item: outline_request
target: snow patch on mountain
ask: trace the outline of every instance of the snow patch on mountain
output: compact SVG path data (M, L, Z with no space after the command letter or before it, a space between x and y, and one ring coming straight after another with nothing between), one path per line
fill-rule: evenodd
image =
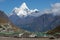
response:
M39 10L38 9L30 10L27 6L25 2L23 3L22 4L19 8L15 7L13 10L11 15L16 14L20 17L24 17L22 16L27 17L28 15L32 16L36 16L41 15Z
M51 9L47 9L42 11L37 10L39 9L30 10L27 6L25 2L23 3L22 4L19 8L15 7L12 12L11 15L12 15L16 14L17 16L22 17L32 16L36 17L40 16L44 14L53 14L55 16L56 15L60 15L60 3L56 3L51 5Z

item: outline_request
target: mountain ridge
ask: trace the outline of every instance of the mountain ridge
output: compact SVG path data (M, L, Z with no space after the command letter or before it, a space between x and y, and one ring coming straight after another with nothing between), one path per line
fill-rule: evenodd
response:
M13 31L23 31L23 30L19 28L15 25L13 24L9 18L4 12L0 10L0 26L3 25L10 25L7 27L11 26Z
M20 14L20 13L17 13L15 11L18 11L18 10L14 10L12 11L13 15L12 15L9 17L10 19L17 26L19 27L26 30L33 31L33 32L36 32L37 31L37 32L43 32L54 29L56 25L60 24L60 23L59 23L60 21L59 20L60 18L58 17L58 15L55 15L55 13L52 13L52 12L51 13L41 13L39 10L36 9L35 11L34 10L28 10L27 14L26 15L23 15L23 16L17 15L17 14ZM23 11L23 14L25 13L27 10L22 10ZM55 21L58 21L58 22L55 22ZM58 18L57 20L56 18ZM23 4L26 5L26 4ZM24 12L24 11L26 11ZM14 14L16 14L14 15ZM18 8L19 9L19 8ZM19 11L20 12L20 11ZM30 13L30 14L29 13ZM57 14L57 13L56 13ZM13 20L14 19L14 20ZM56 23L56 24L55 24Z

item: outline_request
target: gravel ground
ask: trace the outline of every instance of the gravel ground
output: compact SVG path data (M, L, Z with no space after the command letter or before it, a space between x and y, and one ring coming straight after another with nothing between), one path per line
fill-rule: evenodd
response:
M19 38L7 37L0 37L0 40L60 40L60 38L56 39L58 38L53 39L45 38Z

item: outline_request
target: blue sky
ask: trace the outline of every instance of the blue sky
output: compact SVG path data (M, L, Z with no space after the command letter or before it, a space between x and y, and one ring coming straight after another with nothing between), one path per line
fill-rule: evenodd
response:
M14 7L20 7L20 6L24 1L30 9L35 9L36 8L40 10L48 9L51 8L51 4L58 3L60 3L60 0L0 0L0 10L2 10L6 13L8 14L12 11Z

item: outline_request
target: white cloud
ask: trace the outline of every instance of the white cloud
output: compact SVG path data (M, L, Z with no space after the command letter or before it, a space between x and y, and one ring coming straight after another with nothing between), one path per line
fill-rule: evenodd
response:
M52 4L52 12L57 15L59 15L60 13L60 3L54 3L56 4Z
M50 5L54 8L60 8L60 3L56 3L54 4Z
M44 13L53 13L55 15L59 15L60 13L60 3L54 3L56 4L51 4L51 9L48 9L44 10Z
M47 13L45 14L51 13L51 10L49 9L45 9L43 13Z
M33 13L34 14L30 14L34 16L39 16L44 14L48 14L51 13L55 15L60 15L60 3L54 3L56 4L51 4L51 9L46 9L42 11L44 12L39 11L41 12L35 13L36 10L37 12L37 9L33 10L32 9Z

